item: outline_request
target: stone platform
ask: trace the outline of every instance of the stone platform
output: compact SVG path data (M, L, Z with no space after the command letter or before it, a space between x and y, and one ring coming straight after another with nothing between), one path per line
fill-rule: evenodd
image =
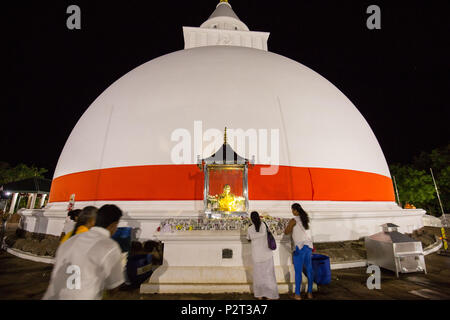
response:
M253 280L252 270L251 245L246 239L246 233L240 230L217 230L213 231L195 230L193 231L181 231L170 233L155 233L156 238L164 243L164 249L163 264L152 275L148 281L141 285L140 293L250 293ZM291 256L291 244L289 236L274 235L277 242L277 248L274 252L274 260L277 283L281 294L292 292L295 284L295 274ZM307 279L304 275L303 282L306 289Z

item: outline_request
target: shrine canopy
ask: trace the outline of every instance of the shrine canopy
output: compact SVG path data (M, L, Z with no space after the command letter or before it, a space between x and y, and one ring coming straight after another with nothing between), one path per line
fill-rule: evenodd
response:
M41 195L38 209L39 208L42 208L45 204L47 196L50 192L51 180L49 179L33 177L33 178L26 179L9 183L2 186L5 194L9 197L10 194L12 194L10 205L9 213L14 213L16 209L16 204L19 203L20 205L20 194L24 193L28 194L28 201L26 207L28 209L34 209L38 195Z
M220 148L212 155L205 159L198 158L198 167L204 170L204 195L205 213L221 212L227 215L233 212L246 213L248 206L248 171L249 161L235 152L231 146L227 143L227 134L225 127L224 142ZM254 161L250 162L253 166Z
M13 182L3 185L3 189L5 192L18 193L28 193L47 194L50 192L51 180L49 179L39 178L33 177L35 178L31 178Z
M222 164L230 165L235 164L244 165L248 163L248 159L246 159L237 154L228 143L222 145L220 149L217 151L211 156L205 159L203 159L204 163L208 165L213 164Z
M225 127L224 142L220 149L216 151L213 155L205 159L199 160L199 167L203 163L207 165L217 164L218 165L244 165L249 163L248 159L242 157L234 151L232 147L227 143L226 129Z

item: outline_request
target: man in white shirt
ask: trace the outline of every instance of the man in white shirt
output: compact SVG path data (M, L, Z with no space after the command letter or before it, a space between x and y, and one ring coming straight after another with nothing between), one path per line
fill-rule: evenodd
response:
M88 231L72 237L60 245L56 253L55 264L53 269L49 286L43 298L45 300L85 300L102 299L104 290L111 290L118 287L125 281L123 267L121 261L121 250L118 244L111 237L116 231L120 219L122 215L122 211L115 205L105 205L98 210L97 216L96 225Z

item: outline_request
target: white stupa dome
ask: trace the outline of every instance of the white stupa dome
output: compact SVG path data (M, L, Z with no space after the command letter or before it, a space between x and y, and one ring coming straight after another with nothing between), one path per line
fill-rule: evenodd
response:
M107 200L112 201L135 200L147 201L164 200L200 200L203 196L202 172L196 167L195 122L201 121L202 133L213 127L223 133L223 128L249 130L256 130L261 141L270 141L271 129L279 131L279 155L270 161L260 156L260 149L255 155L256 167L249 171L249 200L264 200L395 201L388 167L381 148L368 124L354 105L332 84L314 71L288 58L263 50L238 46L213 46L209 45L178 51L152 60L133 70L117 81L96 99L79 120L68 139L57 164L50 197L50 202L67 202L72 194L76 194L77 201ZM171 140L177 132L189 132L192 151L181 163L173 163L173 149L180 142ZM260 169L270 163L280 165L275 175L261 175ZM202 157L210 156L215 150L203 141ZM261 135L259 129L267 130L268 138ZM235 141L228 142L236 150ZM250 151L242 156L252 156Z
M269 32L251 31L234 12L227 0L220 0L213 13L200 27L183 27L185 49L152 60L134 69L115 82L97 98L82 116L71 133L60 156L55 172L48 203L43 210L22 210L24 229L30 232L60 235L64 226L68 208L83 208L88 205L116 204L125 213L119 225L133 228L137 239L152 239L164 242L164 258L173 269L157 281L168 281L172 285L179 279L193 279L192 273L179 277L184 266L223 266L222 251L225 247L236 251L237 260L228 261L226 265L241 267L242 234L232 240L206 230L206 237L184 232L168 234L160 227L166 223L189 223L198 219L222 217L223 208L242 216L251 211L281 219L293 217L290 209L292 202L299 202L310 217L313 242L356 240L377 232L383 223L396 223L400 232L411 232L422 227L423 209L403 209L395 202L394 189L386 161L379 144L369 125L357 109L341 91L323 77L300 63L268 51ZM286 252L274 256L276 265L285 263ZM224 160L224 150L233 160L233 166ZM218 280L228 284L229 278ZM226 199L224 207L221 198Z

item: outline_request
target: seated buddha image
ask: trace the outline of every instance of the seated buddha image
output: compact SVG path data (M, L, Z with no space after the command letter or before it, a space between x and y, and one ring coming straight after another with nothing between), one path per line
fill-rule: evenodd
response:
M219 210L222 211L236 211L237 207L236 201L236 197L231 193L231 189L230 185L226 184L223 189L223 193L218 196L218 202Z

